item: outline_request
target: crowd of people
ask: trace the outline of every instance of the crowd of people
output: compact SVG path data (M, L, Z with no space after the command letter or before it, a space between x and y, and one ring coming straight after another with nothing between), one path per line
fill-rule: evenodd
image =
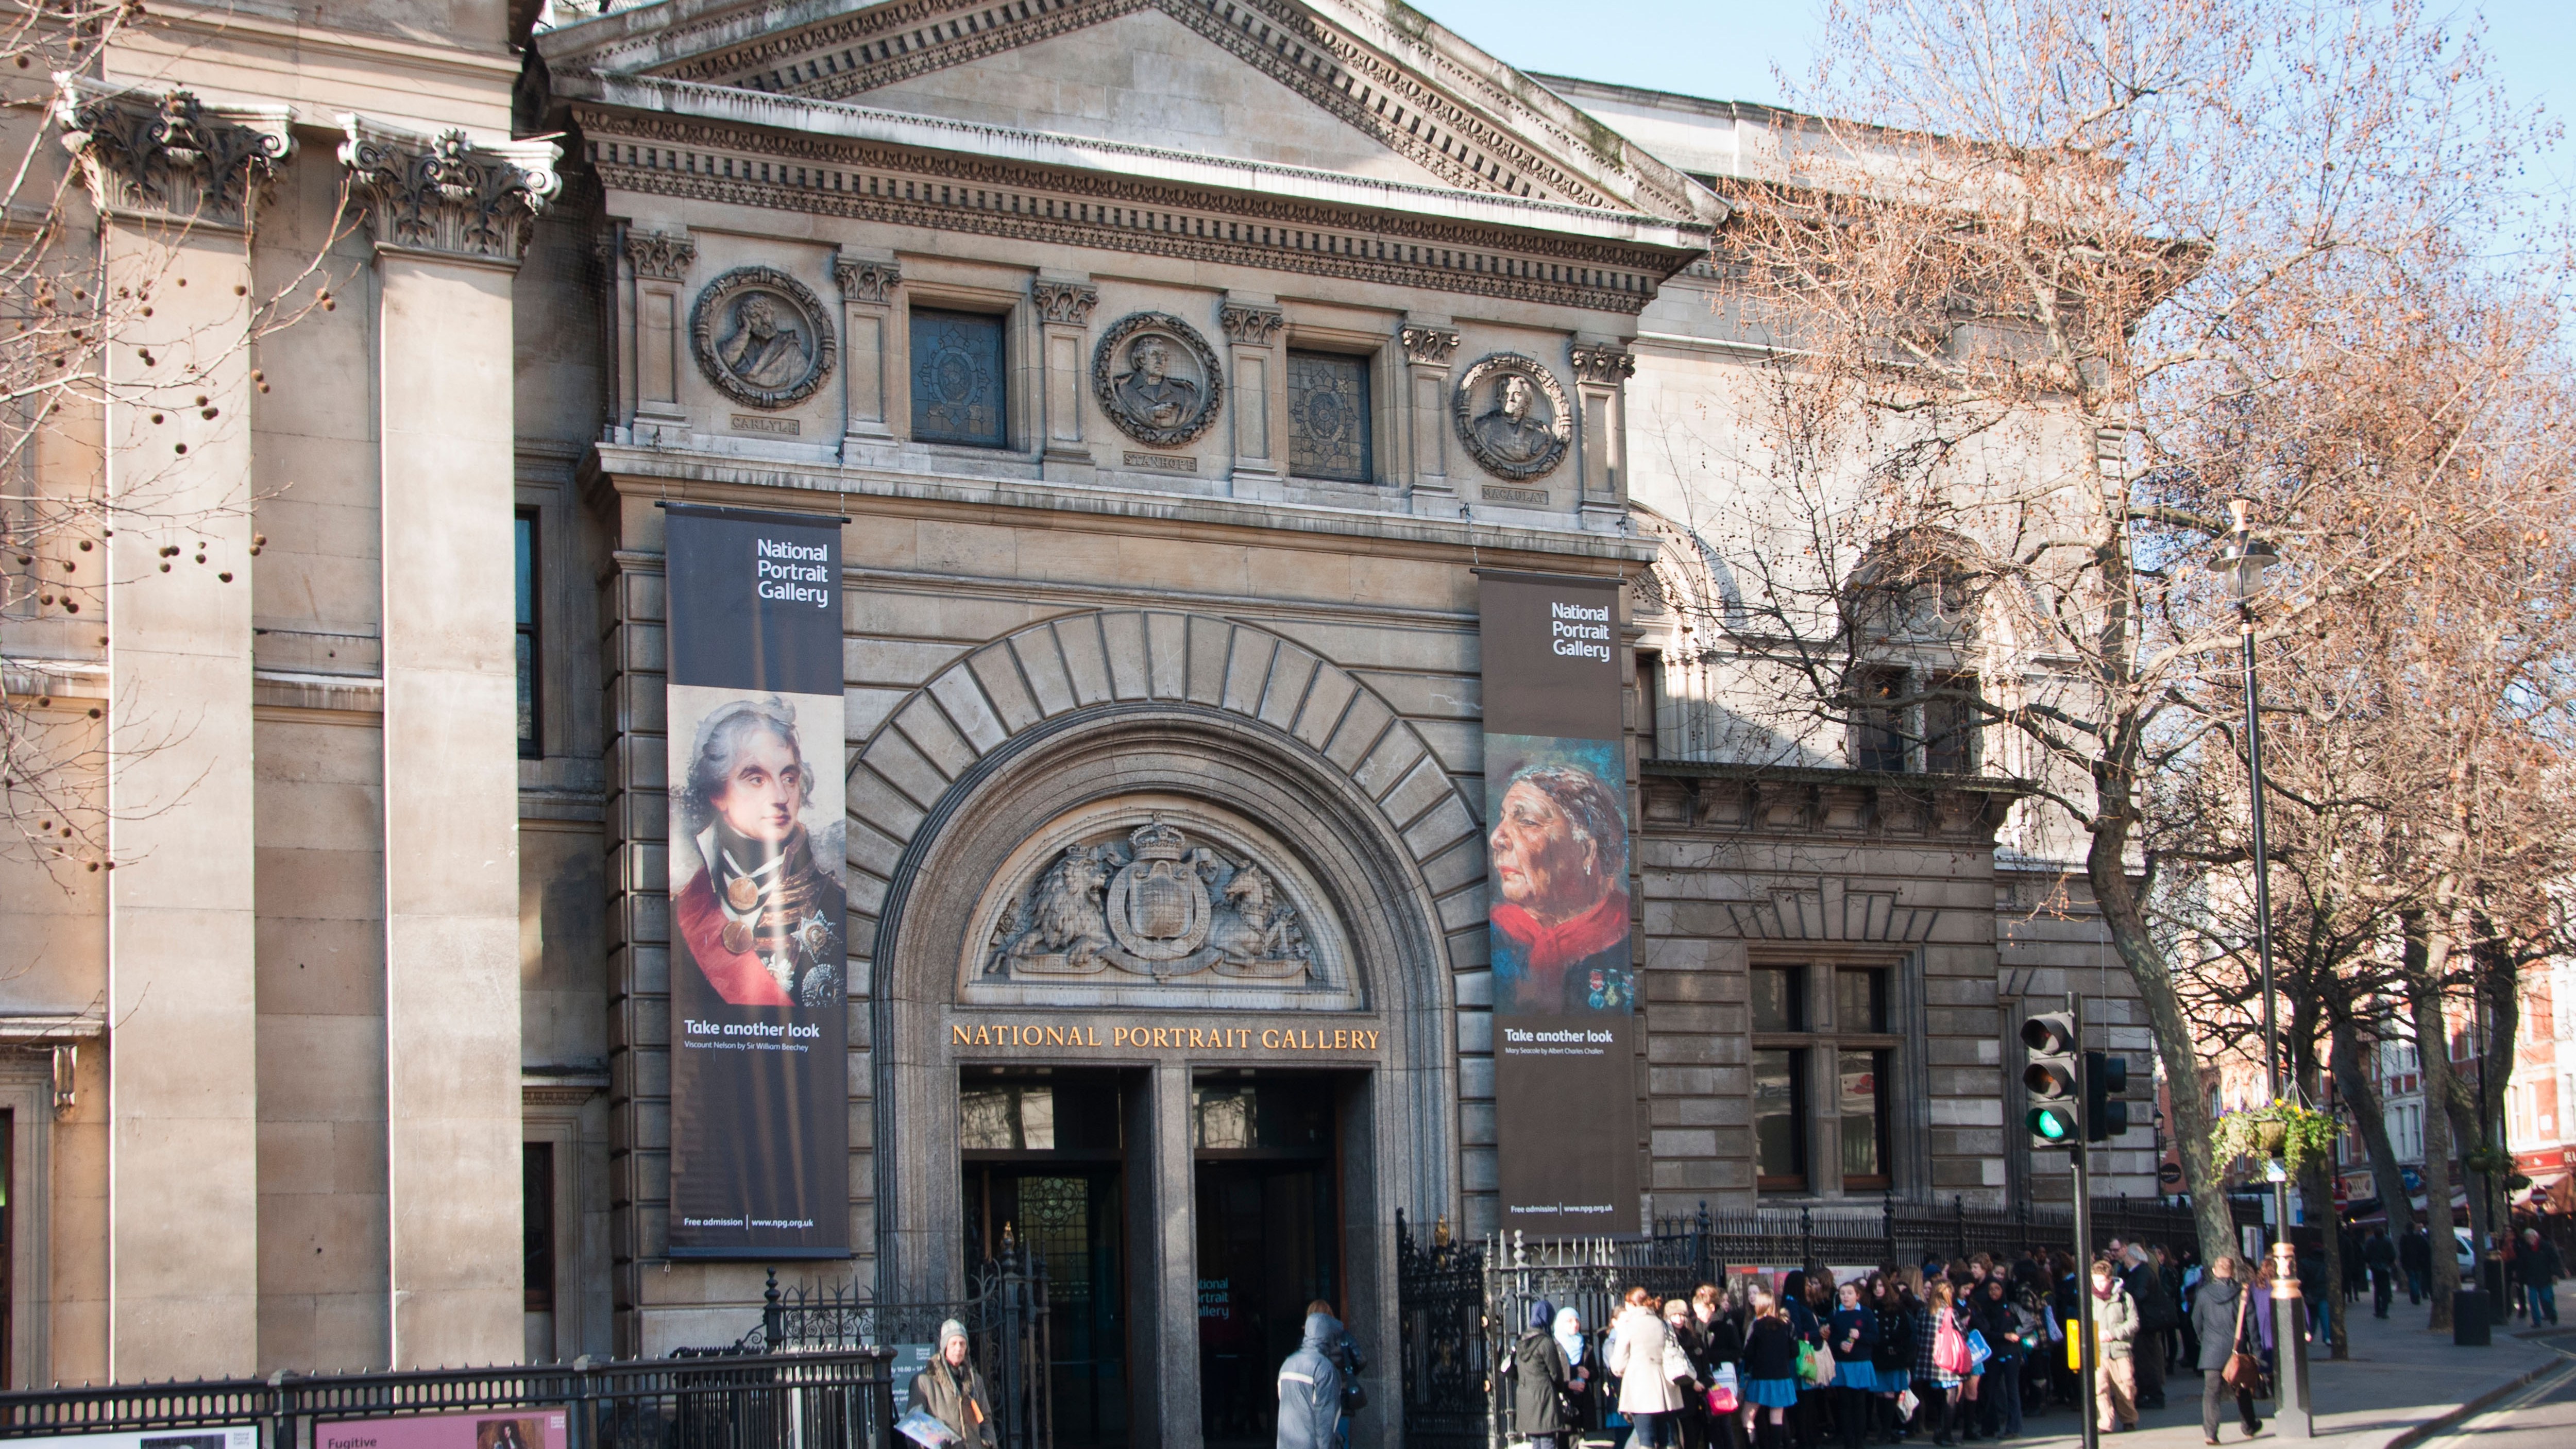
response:
M2094 1413L2103 1432L2133 1429L2141 1409L2163 1406L2169 1372L2201 1375L2205 1438L2218 1444L2222 1417L2233 1417L2247 1438L2262 1431L2254 1406L2274 1353L2269 1262L2199 1264L2191 1251L2115 1243L2080 1270L2071 1254L2033 1251L2001 1263L1989 1256L1848 1274L1800 1270L1699 1284L1689 1296L1659 1300L1646 1287L1632 1287L1608 1324L1585 1324L1576 1309L1538 1302L1502 1367L1512 1440L1561 1449L1606 1442L1632 1449L1820 1449L1923 1440L1943 1446L2020 1437L2027 1419L2063 1407ZM2093 1320L2100 1368L2092 1395L2084 1395L2069 1342L2080 1334L2083 1315Z

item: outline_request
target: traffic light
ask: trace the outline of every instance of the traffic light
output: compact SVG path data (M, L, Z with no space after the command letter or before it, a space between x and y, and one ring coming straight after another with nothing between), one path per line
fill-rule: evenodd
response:
M2087 1141L2102 1142L2126 1133L2129 1126L2129 1103L2112 1099L2127 1090L2128 1064L2124 1056L2109 1056L2101 1052L2085 1052L2084 1057L2084 1120Z
M2075 1017L2066 1011L2033 1014L2022 1023L2021 1037L2026 1049L2025 1085L2031 1104L2024 1119L2033 1146L2045 1148L2071 1147L2082 1139L2078 1115L2079 1071L2079 1038Z

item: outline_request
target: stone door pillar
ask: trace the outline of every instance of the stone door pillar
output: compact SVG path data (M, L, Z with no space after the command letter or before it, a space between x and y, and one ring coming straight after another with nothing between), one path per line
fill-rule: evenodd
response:
M1220 310L1220 324L1229 342L1233 394L1231 399L1232 481L1237 495L1258 494L1267 486L1269 496L1276 496L1276 485L1286 474L1278 447L1279 431L1275 414L1280 402L1276 340L1285 320L1279 307L1246 300L1226 303Z
M394 1366L513 1362L524 1348L521 1212L520 992L514 635L512 282L538 211L558 188L551 142L472 144L459 132L427 138L350 116L343 150L375 240L378 292L385 778L387 1142Z
M1082 421L1087 379L1086 337L1089 319L1098 301L1098 289L1084 280L1038 279L1031 286L1038 325L1043 383L1039 389L1042 419L1041 436L1043 463L1050 471L1066 463L1089 469L1095 461L1084 439Z
M1402 467L1411 489L1411 512L1452 519L1457 516L1458 495L1448 473L1448 432L1451 425L1450 371L1461 336L1455 329L1429 321L1409 321L1400 328L1400 340L1406 361Z
M133 300L112 310L105 359L106 618L98 621L108 665L108 873L108 1371L117 1380L243 1376L256 1371L258 1297L250 387L250 263L244 233L267 179L291 146L285 107L204 107L184 91L165 95L80 82L59 115L103 218L108 289Z
M891 329L896 323L894 298L901 279L899 266L891 256L867 257L844 251L834 264L834 276L842 294L846 407L844 431L844 463L857 461L848 450L850 444L884 444L895 440L890 415L893 394L886 371L890 354Z
M1624 383L1635 372L1634 354L1616 343L1573 343L1569 355L1577 378L1578 408L1576 441L1580 462L1580 511L1584 527L1615 531L1625 515Z
M1131 1203L1129 1208L1131 1328L1129 1334L1130 1423L1136 1427L1138 1449L1196 1449L1201 1440L1192 1081L1187 1062L1168 1062L1148 1068L1129 1116Z

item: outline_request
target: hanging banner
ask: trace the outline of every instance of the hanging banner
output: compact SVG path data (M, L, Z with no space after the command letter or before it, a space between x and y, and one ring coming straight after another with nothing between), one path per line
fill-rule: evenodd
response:
M673 505L667 511L670 984L672 1125L670 1255L685 1258L848 1257L849 1247L843 679L839 520Z
M1618 648L1617 581L1489 572L1480 573L1488 880L1501 1226L1506 1233L1626 1235L1640 1232L1633 1053L1635 980L1630 938L1628 814Z

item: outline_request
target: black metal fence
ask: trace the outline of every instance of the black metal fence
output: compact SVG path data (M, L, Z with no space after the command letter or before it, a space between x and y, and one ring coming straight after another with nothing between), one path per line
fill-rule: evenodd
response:
M781 1288L774 1269L768 1275L761 1321L730 1349L698 1352L725 1355L740 1353L789 1354L877 1345L935 1344L941 1324L954 1319L967 1331L972 1360L983 1372L992 1402L998 1449L1048 1449L1052 1442L1051 1350L1048 1281L1044 1260L1006 1240L1001 1256L974 1272L968 1298L943 1302L885 1303L870 1301L854 1283ZM910 1386L898 1382L893 1388L899 1403Z
M540 1420L537 1439L513 1430L505 1441L545 1449L544 1420L560 1413L568 1449L896 1449L894 1388L888 1349L852 1350L487 1368L328 1375L278 1374L274 1378L65 1388L0 1393L0 1438L28 1438L71 1433L197 1431L233 1426L256 1427L264 1449L312 1449L334 1423L439 1416Z

